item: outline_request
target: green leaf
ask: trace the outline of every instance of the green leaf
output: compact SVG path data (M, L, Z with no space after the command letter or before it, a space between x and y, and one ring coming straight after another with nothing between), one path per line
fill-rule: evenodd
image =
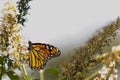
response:
M58 76L59 73L57 69L55 68L49 68L45 70L47 71L45 72L47 72L55 76Z
M18 75L14 72L13 71L10 71L6 72L6 73L11 80L20 80Z
M3 58L4 57L0 56L0 64L4 63L3 62Z
M41 80L39 79L33 79L36 80Z
M27 80L32 80L32 76L31 75L27 75Z
M4 62L4 57L2 56L0 56L0 69L2 72L3 74L5 71L5 65L3 64Z

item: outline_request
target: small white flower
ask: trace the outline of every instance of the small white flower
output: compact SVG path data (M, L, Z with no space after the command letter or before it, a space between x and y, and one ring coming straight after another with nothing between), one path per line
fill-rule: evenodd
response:
M103 72L99 71L97 72L100 74Z
M111 74L109 78L107 79L110 80L117 80L118 79L118 75Z
M115 65L115 61L111 62L114 64L112 65Z
M113 77L109 77L108 80L114 80Z
M92 80L100 80L100 78L96 77Z
M112 47L112 51L116 51L120 50L120 45L116 46L114 46Z
M118 74L114 75L114 78L117 80L118 79L118 75L116 75Z
M114 45L112 48L112 51L116 50L116 47Z
M104 73L102 74L107 74L108 73L108 69L104 69L102 72Z
M110 68L107 68L108 71L110 71Z
M106 69L106 65L105 67L104 65L102 69Z
M110 62L109 68L110 67L116 66L115 65L115 61L114 61Z
M103 68L97 73L100 73L102 75L103 73L103 75L108 73L108 72L110 69L105 66L103 66Z
M101 74L101 78L105 79L107 77L103 74Z
M114 80L114 75L112 73L108 79L109 80Z
M113 70L115 71L113 72L118 73L118 70L116 69Z

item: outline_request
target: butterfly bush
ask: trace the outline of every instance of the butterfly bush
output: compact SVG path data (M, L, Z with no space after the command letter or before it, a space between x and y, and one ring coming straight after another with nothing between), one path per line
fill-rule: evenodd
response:
M108 68L105 67L107 66L103 66L103 67L99 72L100 75L101 73L101 78L106 79L106 76L105 75L111 70Z
M97 73L96 73L90 76L88 76L88 72L91 72L96 66L97 65L101 64L102 65L104 64L109 65L112 66L112 62L113 63L115 62L120 63L120 59L119 55L120 56L117 50L114 51L114 52L109 53L109 49L108 51L107 49L108 53L105 53L106 50L105 49L106 47L110 47L112 40L114 40L117 35L118 31L120 28L120 18L118 17L117 19L107 25L103 26L103 28L97 31L93 36L93 37L88 40L85 45L84 45L77 49L76 50L75 54L73 54L73 58L68 62L63 64L61 68L62 68L61 71L61 75L59 76L63 76L62 79L62 80L66 79L71 80L69 79L74 80L82 80L86 79L87 80L91 80L95 78L93 77L100 79L100 76L95 76L97 77L94 76L99 74ZM105 69L105 72L103 71L104 74L103 75L101 71L101 76L104 77L105 77L105 73L107 74L106 78L110 77L109 70L109 69L107 65L107 67L108 69ZM114 55L115 51L118 53ZM111 64L109 64L110 62ZM108 75L107 73L108 71ZM72 66L73 65L75 66Z
M100 74L100 78L106 80L108 79L108 80L117 80L118 79L118 74L117 74L118 73L118 70L117 69L115 69L115 62L114 61L110 62L109 67L106 66L103 66L103 68L98 72ZM111 75L110 72L112 72ZM111 68L112 68L112 69ZM109 74L110 74L110 75ZM109 76L108 76L109 75ZM108 77L108 78L107 77Z
M2 22L0 29L1 27L1 36L2 34L1 38L2 36L1 40L2 38L1 43L2 45L4 42L5 46L3 46L3 51L2 49L3 53L1 54L5 55L9 55L10 58L13 58L14 61L19 61L19 53L20 53L22 49L20 48L22 48L21 43L21 39L20 41L21 37L19 32L21 29L21 27L17 24L16 17L17 14L16 9L11 1L5 3L5 7L2 11L3 15L4 15L1 20Z
M120 63L120 58L117 57L120 57L120 46L115 46L117 47L112 47L112 51L108 53L110 55L106 57L109 57L109 60L107 62L109 63L104 62L105 67L104 65L101 70L98 71L99 76L100 75L99 79L104 80L118 80L118 71L117 66L119 65L115 65L119 63ZM95 80L98 76L97 76L93 79Z
M0 64L2 68L0 68L1 69L0 71L1 71L0 75L0 79L2 78L2 74L3 75L6 73L9 77L10 78L12 79L13 75L18 80L19 78L15 72L14 69L17 68L21 68L22 66L22 61L21 63L22 57L21 59L21 54L25 49L25 47L21 44L23 43L22 38L21 34L20 36L20 31L22 30L21 26L17 23L17 19L16 17L18 13L16 10L16 9L13 2L10 0L9 1L5 3L5 6L3 10L2 9L2 14L3 14L0 20L1 21L0 28L0 54L1 54L0 57L1 61L2 61L4 62L0 62ZM12 74L12 78L11 76ZM22 69L21 70L22 72Z

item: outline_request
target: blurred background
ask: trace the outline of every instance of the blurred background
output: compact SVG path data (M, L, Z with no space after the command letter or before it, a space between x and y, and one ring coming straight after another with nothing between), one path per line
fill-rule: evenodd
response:
M95 31L99 29L104 25L108 24L120 15L120 10L119 12L118 7L120 7L119 2L119 0L113 1L115 0L98 0L100 1L93 0L87 1L89 0L62 0L58 1L54 0L33 0L30 5L31 5L30 15L28 17L28 23L27 21L26 26L23 30L23 34L28 37L28 39L34 42L39 41L39 42L48 43L58 46L61 50L62 52L73 49L79 46L85 42L92 36Z
M29 10L30 15L28 15L28 22L25 24L26 26L23 30L22 32L25 37L27 37L27 39L32 41L33 42L49 43L58 46L60 49L61 47L62 52L63 52L70 48L70 50L79 46L92 36L95 31L99 29L104 25L109 23L120 15L120 11L118 8L120 7L119 2L119 0L113 1L115 0L98 0L100 1L93 0L87 1L89 0L62 0L58 1L54 0L34 0L30 2L31 8L30 12ZM8 0L1 0L0 3L0 11L3 7L3 4ZM17 0L12 0L15 1Z

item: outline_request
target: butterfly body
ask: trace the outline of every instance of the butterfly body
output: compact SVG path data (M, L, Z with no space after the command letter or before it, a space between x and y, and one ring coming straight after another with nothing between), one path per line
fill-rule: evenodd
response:
M29 65L31 68L32 69L38 70L43 69L49 59L51 59L51 58L59 56L61 54L60 50L52 45L48 44L40 43L33 43L30 41L28 42L29 46L28 48L29 52L29 56L30 54L29 59Z

